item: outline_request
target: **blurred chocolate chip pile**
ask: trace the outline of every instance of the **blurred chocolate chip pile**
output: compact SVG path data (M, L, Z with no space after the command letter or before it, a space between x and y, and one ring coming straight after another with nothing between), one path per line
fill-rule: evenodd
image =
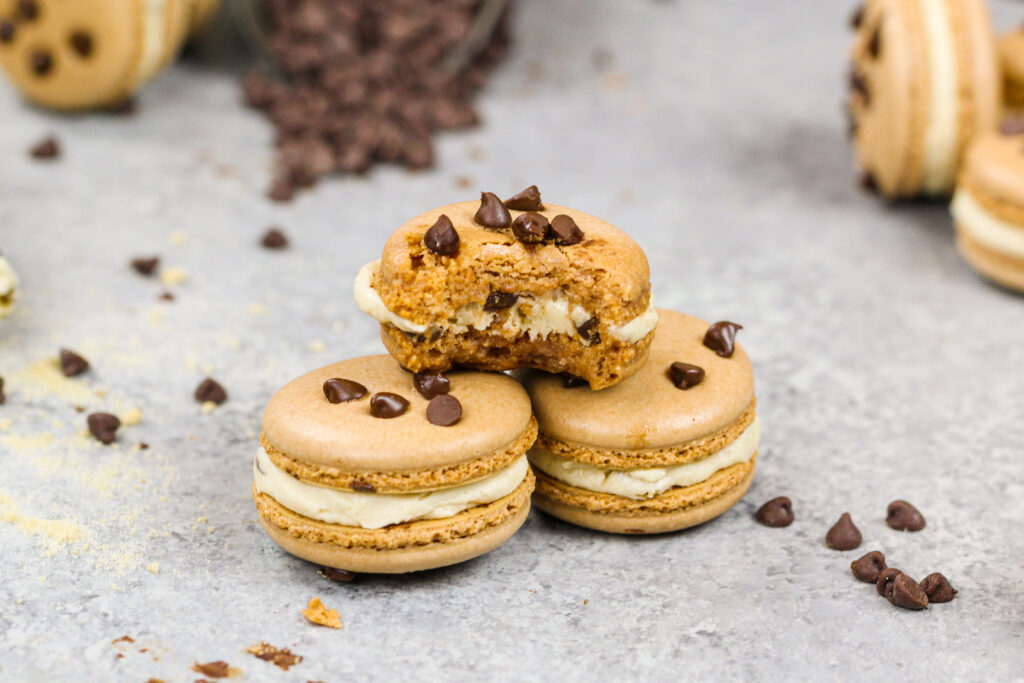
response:
M267 0L267 49L281 72L275 75L260 67L246 77L245 96L249 105L264 111L276 127L277 169L268 195L279 202L291 199L297 188L311 186L319 177L336 172L359 174L377 162L396 163L416 169L433 165L433 132L470 127L478 123L471 96L484 85L488 71L505 55L508 42L505 26L508 2L501 2L496 31L486 26L482 41L480 16L494 0ZM467 51L465 47L479 40L479 46Z

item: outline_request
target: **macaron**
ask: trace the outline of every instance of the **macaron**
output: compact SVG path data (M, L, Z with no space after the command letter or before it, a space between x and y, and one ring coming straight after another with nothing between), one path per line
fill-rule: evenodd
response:
M536 186L504 201L492 193L482 193L480 201L468 201L435 208L407 222L387 240L381 259L367 264L357 275L353 292L361 309L379 321L384 345L400 364L413 371L443 371L456 366L495 371L530 367L552 372L566 372L586 380L595 390L612 385L634 374L644 362L658 320L652 303L647 258L638 244L615 226L581 211L542 203Z
M976 270L991 281L1012 289L1024 292L1024 118L1014 117L1005 121L1000 131L981 136L969 147L951 205L957 236L957 245L965 260Z
M18 277L7 259L0 255L0 318L7 317L13 310L17 291Z
M254 463L254 497L260 521L271 538L287 552L311 562L356 572L399 574L463 562L499 547L517 531L528 515L534 482L525 454L536 438L537 428L526 391L513 378L500 374L460 371L441 376L413 376L385 354L342 361L313 371L288 383L271 398L263 414L261 445Z
M853 16L855 35L850 54L848 110L850 114L852 142L865 185L886 197L947 196L952 190L964 148L973 136L996 127L1001 109L1001 78L990 17L984 0L868 0Z
M998 52L1003 78L1003 100L1008 107L1018 108L1024 107L1024 26L1004 34L998 41Z
M724 320L713 325L685 314L659 309L659 326L646 363L635 375L608 389L592 392L558 376L532 371L524 379L541 430L529 457L537 479L534 503L540 509L567 522L600 531L629 534L669 532L697 525L720 515L742 498L753 480L760 430L757 417L752 367L748 356L734 340L740 326Z
M192 25L210 14L213 8L204 3L201 8L195 0L125 0L114 3L104 0L0 0L0 64L12 82L28 98L41 105L58 109L85 109L119 104L131 96L136 89L159 73L178 53Z

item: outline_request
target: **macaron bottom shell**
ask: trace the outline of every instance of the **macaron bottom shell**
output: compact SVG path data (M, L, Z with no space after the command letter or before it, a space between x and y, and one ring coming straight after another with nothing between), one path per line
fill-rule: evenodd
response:
M960 253L968 264L981 275L991 282L1019 293L1024 293L1024 259L1019 258L998 252L984 246L979 242L971 237L958 227L957 232L957 246Z

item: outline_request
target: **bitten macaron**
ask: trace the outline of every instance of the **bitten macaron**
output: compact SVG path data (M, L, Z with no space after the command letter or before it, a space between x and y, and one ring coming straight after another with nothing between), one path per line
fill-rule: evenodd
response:
M1024 119L1012 116L1003 123L1001 129L978 138L969 149L951 205L957 236L958 249L969 264L982 275L1003 286L1024 292Z
M948 195L952 190L964 148L974 136L996 127L1001 109L1001 78L991 20L984 0L868 0L852 17L855 34L850 55L848 110L850 114L852 141L865 184L887 198Z
M261 523L270 537L287 552L312 562L356 572L399 573L426 569L462 562L497 548L515 533L527 517L534 480L525 453L535 440L537 429L529 398L520 384L506 375L460 371L441 376L409 374L386 354L347 360L315 370L288 383L271 398L264 412L260 448L254 463L254 497Z
M673 531L700 524L725 512L743 496L752 482L758 450L759 434L751 361L734 339L739 326L727 321L711 324L687 315L659 308L660 323L646 363L635 375L608 389L593 391L566 378L533 371L524 376L541 432L529 456L537 478L534 505L553 516L584 527L615 533L642 534Z
M13 310L17 292L18 280L17 275L10 264L7 259L0 255L0 318L7 317Z

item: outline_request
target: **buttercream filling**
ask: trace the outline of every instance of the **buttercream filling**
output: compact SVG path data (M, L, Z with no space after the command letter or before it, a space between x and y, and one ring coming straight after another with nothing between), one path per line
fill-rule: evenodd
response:
M454 487L406 494L385 494L339 490L302 481L277 467L261 447L255 459L253 469L256 490L270 496L286 508L306 517L328 523L371 529L418 520L441 519L453 516L470 508L494 502L512 493L527 477L528 463L525 454L505 468L482 479Z
M730 466L749 461L757 451L760 433L759 419L755 419L733 442L718 451L694 462L658 468L623 470L606 469L571 460L538 447L531 449L528 456L531 463L545 474L575 487L594 492L610 494L638 500L650 498L676 487L690 486L707 480L715 473Z
M947 0L919 0L924 21L930 77L929 84L929 118L925 133L925 155L924 174L922 183L924 191L929 194L939 194L947 191L953 183L956 166L959 109L957 92L959 76L957 68L956 47Z
M951 212L959 229L987 248L1013 257L1024 258L1024 227L1012 224L997 217L980 205L966 189L958 189L954 195L951 205Z
M16 289L18 282L17 276L13 269L5 258L0 255L0 317L4 317L10 313L13 308Z
M363 311L382 323L390 324L402 331L417 334L427 334L437 331L463 334L472 329L479 331L487 330L498 320L498 328L511 335L527 334L531 339L544 338L552 334L562 334L572 337L580 337L578 328L592 318L592 314L579 305L572 305L563 289L556 289L541 295L520 295L512 306L501 311L486 311L481 303L475 302L458 307L443 323L416 323L396 314L387 307L373 286L373 278L380 265L380 261L374 261L361 268L355 279L354 292L357 303ZM658 318L652 298L648 308L640 315L621 325L609 327L609 334L617 340L627 343L636 343L656 328Z

